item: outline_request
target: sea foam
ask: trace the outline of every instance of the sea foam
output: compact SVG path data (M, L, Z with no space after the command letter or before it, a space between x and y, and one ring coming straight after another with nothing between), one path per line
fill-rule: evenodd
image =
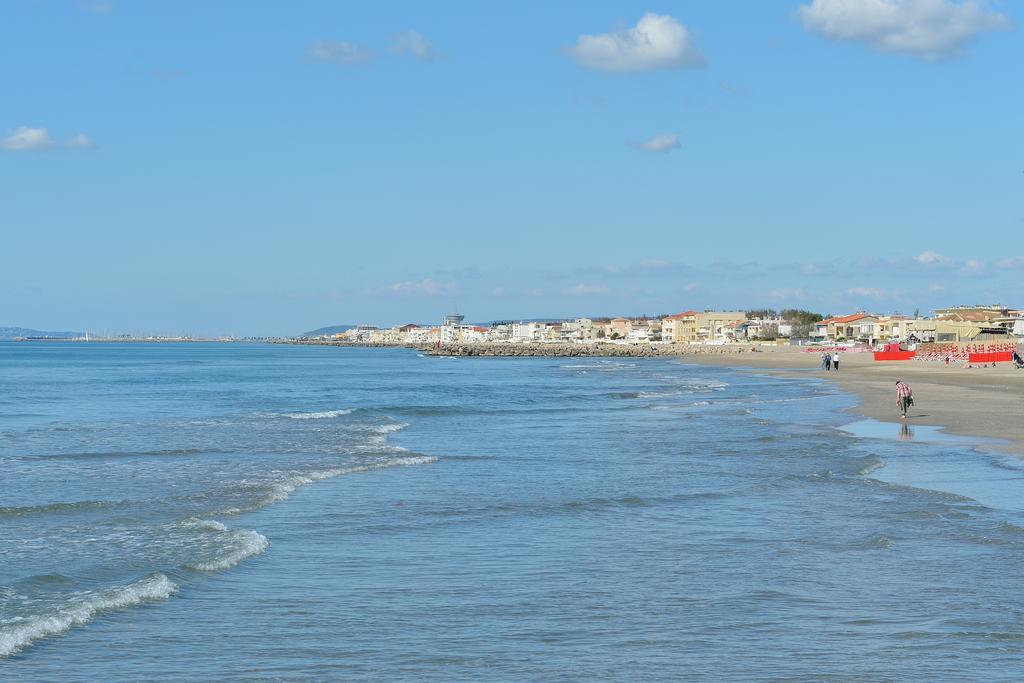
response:
M148 602L166 599L175 593L179 587L165 575L158 572L126 586L94 591L86 591L74 594L62 604L49 613L15 618L0 622L0 658L5 658L18 652L36 640L65 632L72 627L90 622L97 614L107 611L127 608Z
M207 572L216 572L232 568L245 559L261 554L270 544L268 539L260 533L250 530L237 530L227 532L231 537L231 547L220 556L204 561L187 564L187 568Z
M289 413L283 415L290 419L302 420L321 419L328 419L346 415L351 413L355 410L350 408L348 409L343 409L301 413Z

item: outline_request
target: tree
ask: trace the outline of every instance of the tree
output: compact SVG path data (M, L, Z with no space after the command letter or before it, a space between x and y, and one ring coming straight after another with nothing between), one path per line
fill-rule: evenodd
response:
M757 309L746 311L747 319L773 319L779 317L777 311L774 309Z
M793 324L806 325L811 325L832 316L830 314L823 315L815 312L799 309L785 309L780 312L780 317L784 320Z

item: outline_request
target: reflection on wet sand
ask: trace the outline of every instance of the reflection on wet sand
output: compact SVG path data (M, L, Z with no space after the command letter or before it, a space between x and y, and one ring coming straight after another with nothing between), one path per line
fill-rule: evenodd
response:
M914 437L913 431L910 427L910 425L904 422L900 424L899 436L899 440L904 441L912 441Z

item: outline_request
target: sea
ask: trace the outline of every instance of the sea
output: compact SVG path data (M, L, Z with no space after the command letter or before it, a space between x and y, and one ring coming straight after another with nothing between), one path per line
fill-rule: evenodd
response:
M24 342L0 344L0 681L1024 681L1024 462L992 442L948 437L934 428L865 421L847 412L856 401L809 369L787 378L663 358L428 358L412 350L227 343L152 344Z

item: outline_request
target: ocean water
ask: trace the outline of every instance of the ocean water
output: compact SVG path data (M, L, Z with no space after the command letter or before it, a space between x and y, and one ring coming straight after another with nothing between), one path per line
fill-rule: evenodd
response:
M1021 461L920 427L858 422L843 412L853 401L817 378L782 379L667 360L424 358L413 351L229 344L150 345L11 343L0 348L0 681L361 680L411 681L720 680L852 681L1024 679L1024 512Z

